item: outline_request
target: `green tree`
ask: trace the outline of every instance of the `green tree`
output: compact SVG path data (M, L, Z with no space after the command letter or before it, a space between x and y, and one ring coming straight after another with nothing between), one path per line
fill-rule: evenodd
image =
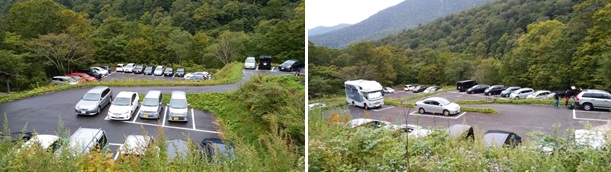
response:
M90 61L93 54L92 48L85 45L91 45L76 37L66 34L57 34L49 33L51 34L44 35L34 39L28 43L29 50L42 60L44 63L55 67L57 74L62 74L70 71L71 68L76 65L82 65Z
M225 64L241 58L245 57L244 52L249 39L248 35L243 32L238 32L224 31L215 41L215 43L208 47L208 52Z
M153 51L154 53L153 47L150 42L143 38L134 38L136 39L131 39L125 47L125 51L128 55L126 60L130 62L141 63L148 62L153 56Z

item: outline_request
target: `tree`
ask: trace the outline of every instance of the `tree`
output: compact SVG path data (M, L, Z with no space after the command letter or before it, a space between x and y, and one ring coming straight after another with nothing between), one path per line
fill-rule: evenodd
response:
M9 14L9 20L11 24L11 30L21 34L25 38L33 38L39 35L50 33L60 33L65 27L65 23L61 23L62 19L60 13L65 8L51 0L32 0L24 2L16 2L11 8Z
M62 74L68 72L73 65L79 65L84 64L90 60L93 54L92 48L86 45L91 45L89 44L82 41L82 40L70 35L62 33L63 34L57 34L49 33L51 34L43 35L34 39L28 43L29 50L33 52L37 57L44 59L44 62L50 64L55 67L58 74Z
M126 60L138 63L149 62L150 60L153 56L154 51L153 47L150 42L143 38L134 38L136 39L131 39L125 47L125 51L128 55Z
M480 60L479 65L477 65L476 70L474 75L474 79L480 83L484 83L492 85L493 84L502 84L499 69L501 68L502 64L500 61L494 58L489 58L487 59Z
M216 39L215 43L208 47L208 50L212 55L225 64L236 60L241 57L246 57L243 53L247 44L249 39L248 35L243 32L237 32L225 31Z

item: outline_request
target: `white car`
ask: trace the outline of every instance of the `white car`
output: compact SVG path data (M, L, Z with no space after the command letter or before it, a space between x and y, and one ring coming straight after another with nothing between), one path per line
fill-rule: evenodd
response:
M551 92L547 90L540 90L538 91L537 91L528 95L526 98L529 99L536 99L547 98L547 94L548 96Z
M395 90L389 87L384 87L383 90L384 93L390 93L388 94L392 93L395 93Z
M511 98L509 99L516 99L525 98L534 91L532 88L523 88L519 89L511 93L509 97Z
M425 137L432 133L432 130L426 129L418 125L410 124L403 124L398 127L399 131L400 130L408 133L408 136L423 137Z
M22 149L24 149L31 148L34 144L38 144L41 148L46 150L47 149L51 148L53 152L59 148L60 144L60 137L59 137L55 135L36 135L31 138L31 139L24 143L18 151Z
M106 70L100 67L92 67L90 68L98 73L103 74L101 75L105 76L109 75L109 71Z
M138 93L134 92L128 92L122 91L124 92L119 92L112 102L112 103L108 111L108 118L114 120L129 120L132 116L138 107L139 105L139 98Z
M133 63L129 63L123 67L123 71L126 73L132 73L135 66L135 64Z
M157 66L154 71L153 74L153 75L158 76L164 75L163 74L163 66Z
M116 160L121 156L130 155L132 155L140 156L144 155L148 148L152 147L153 139L151 136L137 135L127 135L126 139L124 144L120 146L118 154L113 158Z
M405 85L404 90L404 91L408 92L406 91L411 91L416 87L412 85Z
M247 57L244 63L244 69L255 69L256 67L256 61L255 57Z
M396 126L387 121L377 120L373 119L361 118L355 118L357 119L353 119L347 123L350 127L354 128L355 127L366 125L376 128L389 127L394 129Z
M416 108L420 114L429 113L433 113L433 114L437 113L442 114L445 116L454 115L461 113L460 106L457 104L449 101L449 100L439 97L431 97L424 100L416 102Z
M124 64L117 64L115 71L118 72L122 72L125 70L123 68Z
M311 110L317 108L321 108L326 106L326 104L322 103L313 103L308 105L308 110Z
M190 80L194 77L192 76L198 75L202 75L204 79L211 79L211 77L209 73L204 71L200 72L188 73L183 77L185 80Z

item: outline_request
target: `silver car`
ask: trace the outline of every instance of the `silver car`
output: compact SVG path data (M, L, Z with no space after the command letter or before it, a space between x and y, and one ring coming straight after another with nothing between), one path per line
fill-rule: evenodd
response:
M454 115L458 114L461 112L460 107L458 104L450 102L449 100L439 97L431 97L424 100L416 102L416 108L420 114L429 113L431 113L436 114L434 113L442 114L445 116Z
M189 104L187 103L186 94L184 91L173 91L171 97L170 101L168 105L168 113L169 121L182 121L184 122L188 121L188 108Z
M69 76L54 76L51 81L51 84L56 85L73 85L78 84L78 81L73 78Z
M519 89L511 93L509 97L512 99L516 99L525 98L533 92L535 91L531 88L522 88L520 89Z
M87 92L75 106L75 111L77 115L94 115L99 114L102 109L108 105L109 105L112 100L112 91L108 87L102 86L97 87L93 88Z
M143 99L140 106L138 115L140 118L151 119L159 119L160 116L163 110L162 102L163 96L161 92L162 91L150 90Z
M588 90L584 90L577 95L575 99L575 105L584 109L588 111L594 109L611 109L611 95L609 92L601 90L594 90L590 89Z

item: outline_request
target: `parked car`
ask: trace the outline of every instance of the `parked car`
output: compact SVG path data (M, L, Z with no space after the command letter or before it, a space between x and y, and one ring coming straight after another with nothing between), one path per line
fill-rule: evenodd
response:
M422 92L425 90L426 90L427 86L421 85L417 86L412 90L413 93L417 93Z
M89 82L97 81L97 79L96 78L91 76L84 73L82 73L74 72L67 75L68 76L79 76Z
M426 129L418 125L408 124L403 124L399 126L396 128L400 131L408 133L408 136L423 137L425 137L432 133L432 130Z
M108 151L108 140L105 131L101 129L95 128L79 128L71 135L68 141L68 145L63 146L57 151L55 153L60 155L64 152L68 152L68 155L81 155L86 154L92 151L103 152Z
M224 163L226 159L227 160L230 160L234 158L235 150L234 152L234 147L232 143L225 144L220 138L204 138L200 144L203 150L204 158L210 162L217 163Z
M73 85L78 84L78 81L69 76L54 76L51 81L51 84L56 85Z
M305 76L305 70L306 69L303 68L299 69L299 71L295 72L295 76Z
M321 107L320 108L327 106L325 105L327 104L322 103L312 103L308 105L308 110L312 110L313 109Z
M157 66L154 71L153 74L153 75L158 76L164 75L163 74L163 66Z
M405 85L404 90L404 91L408 92L406 91L411 91L416 87L412 85Z
M125 140L124 144L120 146L118 154L116 155L114 159L117 160L125 156L143 156L147 150L149 148L153 146L153 139L151 136L139 135L128 135Z
M86 68L88 69L77 69L76 72L80 73L84 73L94 77L98 80L100 80L103 76L102 74L98 73L95 71L91 69Z
M138 107L139 105L139 97L137 92L127 92L123 91L118 93L113 101L108 111L108 118L112 120L129 120L132 116Z
M105 70L106 70L110 73L112 73L112 68L109 66L98 66L100 67Z
M129 63L123 67L124 72L127 73L132 73L135 65L134 63Z
M601 90L588 89L586 90L582 90L575 98L575 105L580 108L582 108L587 111L594 109L611 109L611 95L609 92Z
M117 64L115 71L118 72L124 72L123 66L125 65L123 64Z
M144 75L153 75L153 66L146 66L146 67L143 72Z
M109 75L109 71L106 70L100 67L91 67L92 70L97 73L102 74L100 75L105 76Z
M521 89L521 87L517 86L511 86L513 87L509 87L502 91L500 94L501 97L510 97L510 94L519 89Z
M256 61L255 57L247 57L244 63L244 69L256 69Z
M185 68L177 68L175 73L175 77L184 77L186 70L185 72Z
M34 135L34 133L30 132L18 132L6 133L0 132L0 143L4 142L2 141L13 142L25 142L31 139Z
M440 87L436 86L431 86L427 88L422 92L425 93L432 93L440 89Z
M353 128L356 127L363 126L376 128L389 127L394 128L395 126L389 122L387 121L378 120L365 118L358 118L350 120L347 124L351 127Z
M166 67L164 70L163 75L166 76L172 76L173 74L173 68L171 67Z
M133 68L133 73L136 74L143 74L144 72L144 70L145 66L141 64L139 65L135 65L134 70Z
M163 112L163 107L162 103L163 95L160 91L154 90L150 90L145 96L142 101L139 110L138 116L141 118L148 119L159 119Z
M447 131L449 133L448 137L459 138L463 138L470 139L473 141L475 138L474 131L473 127L469 125L459 124L454 124L454 125L448 128Z
M487 147L495 146L499 146L500 147L502 146L515 147L522 143L520 136L512 132L505 131L499 130L488 130L485 134L483 139Z
M95 115L100 113L102 109L111 103L113 94L109 87L102 86L98 86L91 89L87 92L75 106L75 111L77 115Z
M532 88L522 88L520 89L519 89L511 93L509 97L512 99L521 99L525 98L534 91Z
M259 65L258 69L271 69L272 67L272 57L270 56L260 56L259 61Z
M390 87L384 87L383 89L383 93L389 93L387 94L395 93L395 90Z
M506 89L505 88L504 85L495 85L491 86L484 91L484 95L496 95L501 94L502 91Z
M196 72L192 73L185 74L185 76L183 78L186 80L197 80L195 81L210 79L211 77L209 73L207 72Z
M526 96L528 97L525 98L530 99L536 99L547 98L548 95L552 93L551 92L547 90L539 90L537 91L532 93Z
M479 84L477 85L476 85L466 90L467 94L484 93L486 89L487 89L491 86L483 84Z
M22 150L31 148L33 146L38 146L44 150L47 150L51 152L54 152L59 149L62 143L62 139L58 136L54 135L34 135L31 139L25 142L18 151L18 152Z
M82 83L87 82L85 79L77 75L73 76L68 76L70 77L77 81L78 83Z
M165 144L166 146L166 150L167 154L168 162L173 162L176 158L181 157L180 161L184 161L189 154L189 145L187 141L179 139L174 139L170 140L167 140L169 141Z
M168 120L171 121L180 121L187 122L188 120L188 107L189 105L186 98L186 93L183 91L172 91L170 102L168 104Z
M457 84L457 90L459 90L459 92L463 92L468 91L466 90L478 84L477 81L473 80L464 80L462 81L458 81Z
M448 100L444 98L438 97L431 97L420 101L416 102L416 108L420 114L431 113L435 114L436 113L443 114L444 116L455 115L459 114L461 111L461 109L459 105Z
M287 60L284 62L279 66L281 72L282 71L287 71L291 72L299 69L305 67L305 63L299 60L295 60L293 59L291 60Z

